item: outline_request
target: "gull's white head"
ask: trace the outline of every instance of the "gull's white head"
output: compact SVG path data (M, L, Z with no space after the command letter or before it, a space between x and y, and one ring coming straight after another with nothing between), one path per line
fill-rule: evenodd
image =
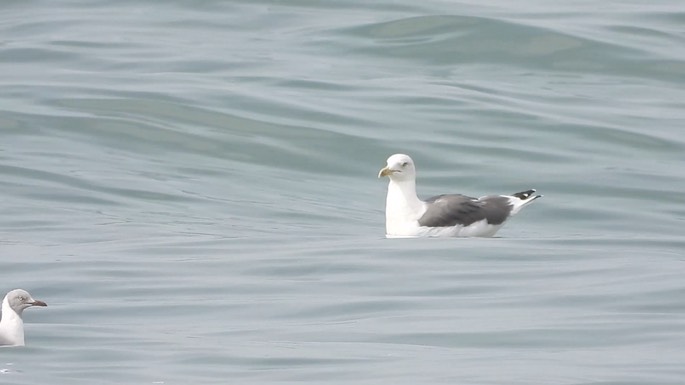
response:
M388 158L386 167L381 169L378 175L379 178L387 176L394 181L401 181L414 180L416 175L416 169L413 160L408 155L402 154L394 154Z
M33 299L31 295L26 291L22 289L16 289L7 293L5 300L11 309L20 317L25 309L34 306L48 306L45 302Z

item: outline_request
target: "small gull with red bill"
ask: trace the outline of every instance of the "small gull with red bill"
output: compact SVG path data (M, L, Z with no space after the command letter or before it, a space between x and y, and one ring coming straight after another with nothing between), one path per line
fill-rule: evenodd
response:
M45 302L33 299L31 295L26 291L22 289L16 289L7 293L2 302L2 312L0 316L0 346L24 346L24 332L22 314L25 309L34 306L48 306Z

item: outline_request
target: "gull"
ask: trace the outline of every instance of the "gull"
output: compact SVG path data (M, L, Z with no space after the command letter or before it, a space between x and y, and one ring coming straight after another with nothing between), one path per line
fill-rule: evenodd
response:
M386 238L407 237L491 237L501 228L507 219L516 214L524 207L543 195L533 195L537 190L532 189L508 195L491 195L475 198L459 194L445 194L432 197L424 201L418 198L416 191L416 165L410 156L403 154L394 154L387 159L387 165L379 171L378 177L388 177L389 181L386 202Z
M33 299L31 295L26 291L22 289L16 289L7 293L2 302L2 312L0 316L0 346L4 345L13 346L24 346L24 332L22 316L23 311L27 308L35 306L48 306L45 302Z

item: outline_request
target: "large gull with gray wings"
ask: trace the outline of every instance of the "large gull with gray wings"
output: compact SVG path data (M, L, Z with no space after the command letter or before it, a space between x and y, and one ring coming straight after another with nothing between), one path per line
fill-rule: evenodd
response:
M416 174L413 160L405 154L396 154L388 158L386 167L379 172L379 177L389 176L388 194L386 200L386 237L443 236L493 236L505 222L509 218L517 213L522 208L542 195L534 195L536 190L532 189L509 195L492 195L476 198L458 194L443 194L424 201L417 198L415 182Z

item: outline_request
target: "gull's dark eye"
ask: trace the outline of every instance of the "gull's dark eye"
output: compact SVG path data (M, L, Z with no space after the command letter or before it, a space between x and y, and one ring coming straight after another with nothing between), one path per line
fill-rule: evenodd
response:
M402 167L406 167L408 164L408 162L403 162L402 165Z

